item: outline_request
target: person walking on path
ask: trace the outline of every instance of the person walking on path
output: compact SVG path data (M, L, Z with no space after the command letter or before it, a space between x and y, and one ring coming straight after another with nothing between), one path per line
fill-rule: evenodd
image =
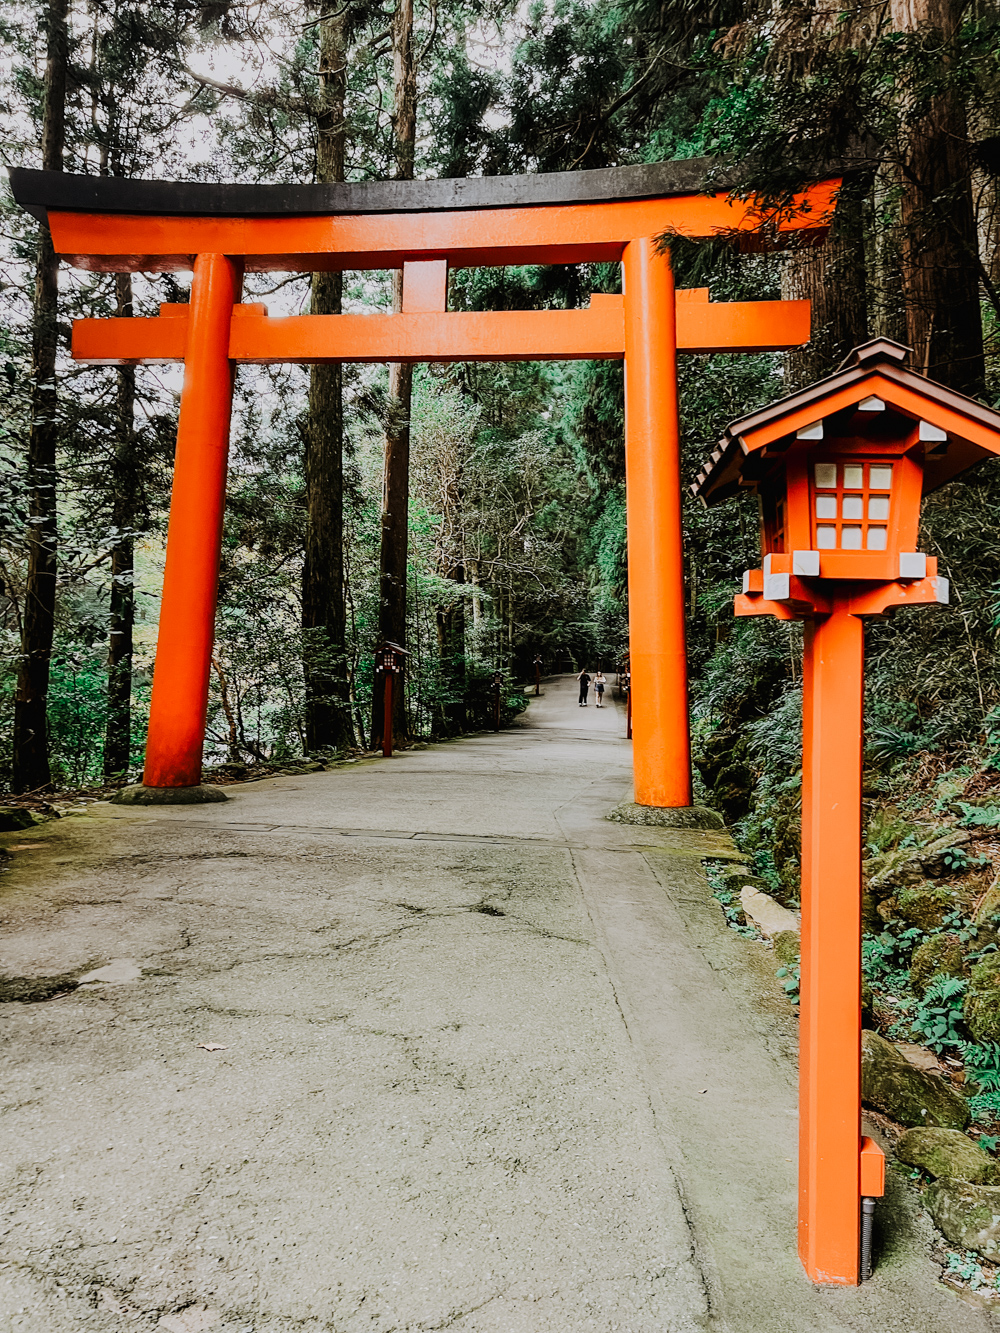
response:
M606 678L602 670L599 669L595 675L593 681L595 692L595 700L597 708L603 708L603 696L606 685Z
M579 706L587 706L588 698L588 694L591 678L589 673L586 667L576 676L580 686L579 699Z

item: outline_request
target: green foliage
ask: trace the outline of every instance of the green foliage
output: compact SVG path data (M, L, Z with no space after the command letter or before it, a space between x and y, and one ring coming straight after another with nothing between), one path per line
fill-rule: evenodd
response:
M929 727L914 731L909 731L896 727L883 725L867 729L866 735L866 749L872 761L876 763L910 758L923 752L932 749L941 732L937 727Z
M958 806L961 812L961 816L958 821L959 827L972 828L994 829L1000 827L1000 806L973 806L965 802L957 802Z
M894 923L894 928L887 928L877 935L865 935L862 942L862 966L864 974L870 981L882 984L887 990L898 991L909 984L910 959L915 948L927 936L918 928Z
M969 1287L975 1291L987 1286L994 1285L1000 1290L1000 1276L991 1281L984 1272L981 1261L981 1257L973 1251L967 1251L963 1253L955 1252L947 1252L947 1271L968 1283Z
M961 1047L964 1042L962 1018L962 1000L968 984L964 978L942 976L932 982L917 1005L911 1029L927 1046L938 1052L948 1048Z
M800 1000L801 970L801 964L784 965L776 970L776 975L782 982L783 989L790 1002L794 1005L798 1005Z

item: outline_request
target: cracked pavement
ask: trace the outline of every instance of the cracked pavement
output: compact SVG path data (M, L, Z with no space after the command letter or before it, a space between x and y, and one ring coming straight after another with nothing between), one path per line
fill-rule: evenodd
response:
M930 1231L899 1184L885 1209L886 1246L877 1279L858 1291L817 1292L803 1279L794 1251L794 1028L765 950L728 933L700 870L704 855L734 856L726 835L616 826L602 816L630 793L630 754L619 709L577 710L573 681L552 680L517 728L331 771L230 788L226 805L148 810L103 805L39 828L0 879L0 975L20 980L108 973L49 999L0 1005L6 1055L0 1124L0 1329L55 1333L158 1329L166 1333L403 1333L447 1329L462 1333L691 1333L703 1329L969 1333L994 1327L990 1315L941 1289L925 1250Z

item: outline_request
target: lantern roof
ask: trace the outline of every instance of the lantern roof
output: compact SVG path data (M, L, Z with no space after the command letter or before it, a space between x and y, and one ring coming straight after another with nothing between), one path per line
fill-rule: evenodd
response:
M907 367L912 349L886 338L876 338L854 349L835 373L730 424L690 489L708 507L735 495L741 486L752 487L775 467L777 459L795 443L850 435L849 422L886 420L873 414L885 413L927 424L919 434L926 442L922 493L927 494L991 455L1000 455L1000 413ZM837 417L826 430L823 422L832 417Z

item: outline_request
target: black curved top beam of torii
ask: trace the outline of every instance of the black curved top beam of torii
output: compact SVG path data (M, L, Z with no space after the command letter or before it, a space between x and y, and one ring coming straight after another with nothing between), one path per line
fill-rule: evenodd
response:
M586 204L726 192L733 180L720 170L714 158L701 158L582 171L449 179L320 184L247 184L159 181L80 175L23 168L8 168L13 195L20 206L44 222L48 210L168 216L197 215L255 217L320 216L338 214L419 213Z

